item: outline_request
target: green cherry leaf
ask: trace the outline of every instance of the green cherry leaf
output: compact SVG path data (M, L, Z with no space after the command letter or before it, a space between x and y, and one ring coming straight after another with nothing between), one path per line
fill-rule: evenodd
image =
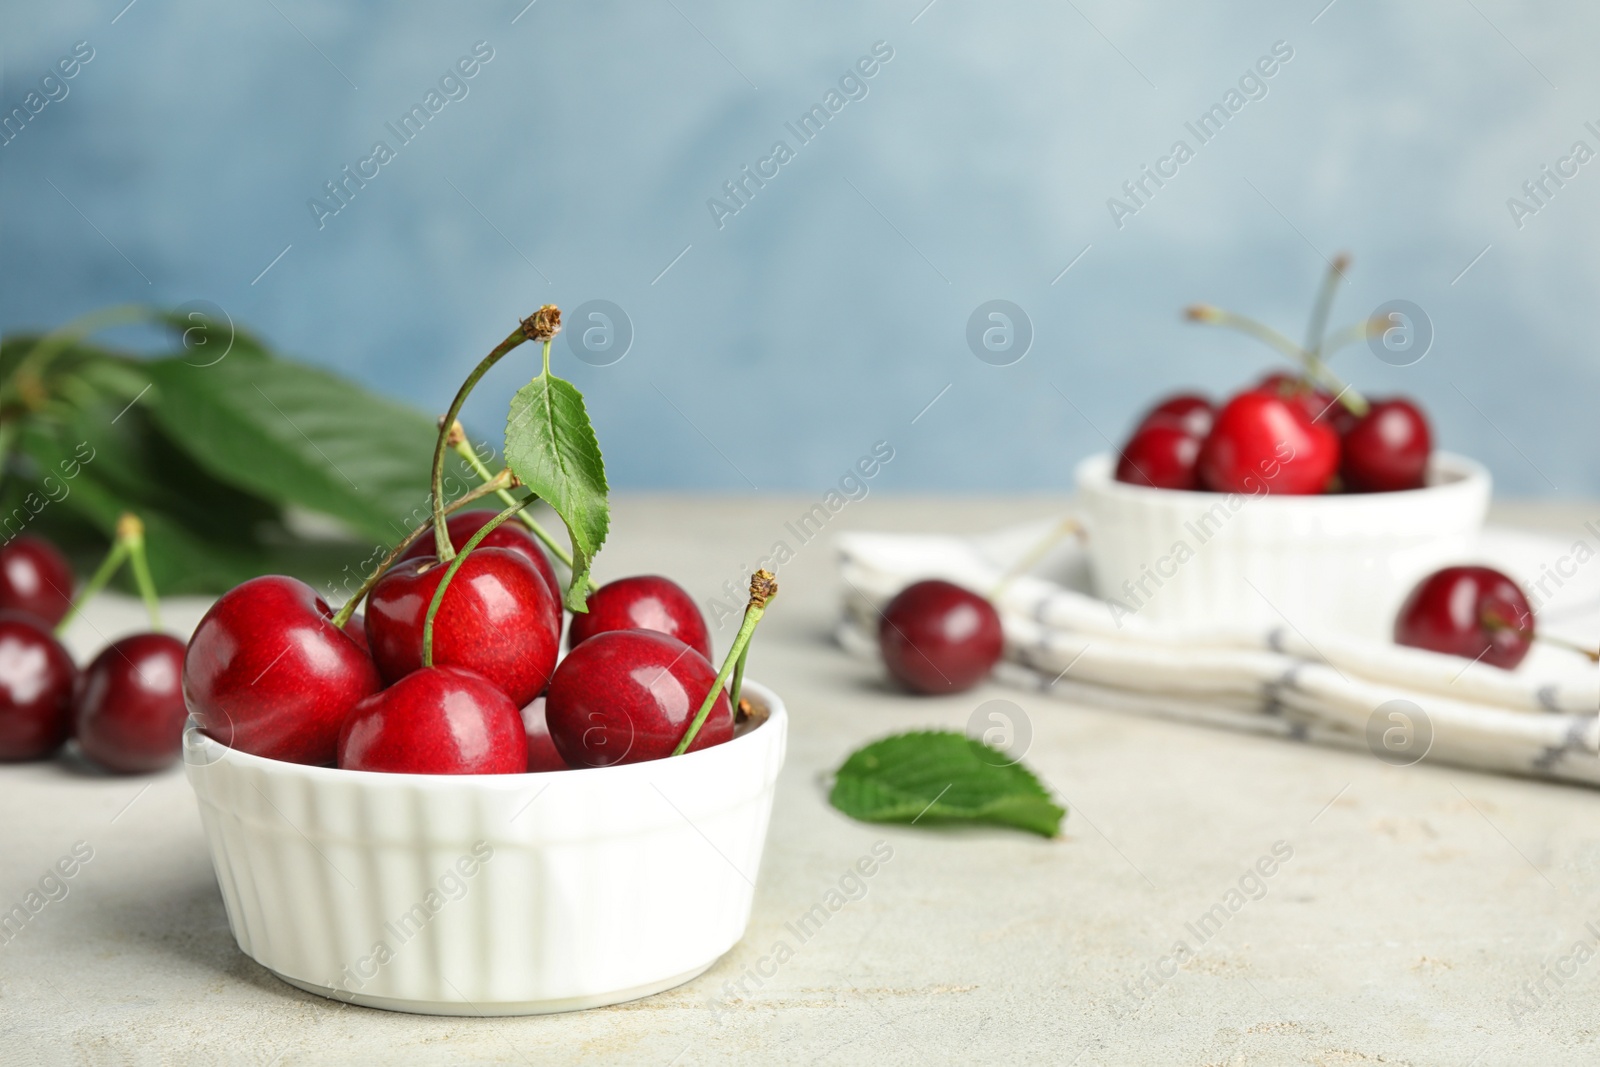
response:
M569 383L545 372L516 393L511 403L505 437L505 458L513 474L554 510L567 527L573 550L573 574L564 599L569 610L585 613L589 570L609 530L608 490L601 452L580 392Z
M829 803L850 817L869 822L948 825L980 823L1008 826L1051 838L1058 834L1066 809L1056 803L1032 772L996 749L954 731L926 731L895 735L868 745L852 754L838 770Z

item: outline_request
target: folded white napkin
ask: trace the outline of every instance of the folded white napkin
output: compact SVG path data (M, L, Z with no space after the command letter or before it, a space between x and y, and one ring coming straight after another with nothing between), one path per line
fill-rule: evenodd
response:
M1420 758L1475 768L1600 785L1600 670L1577 653L1538 644L1515 672L1389 643L1323 632L1299 620L1266 629L1158 627L1125 611L1114 617L1108 604L1088 593L1087 559L1074 539L1066 536L1036 565L1006 585L996 601L1006 633L1006 659L996 671L1000 680L1079 703L1365 749L1399 764ZM1049 520L975 537L849 532L836 536L846 606L837 637L850 652L877 657L878 611L904 586L922 578L943 578L983 594L993 591L1012 566L1048 540L1057 523ZM1573 567L1571 544L1531 534L1491 528L1484 534L1474 561L1497 567L1522 582L1544 580L1537 603L1539 628L1591 646L1600 636L1600 561ZM1391 728L1408 731L1421 740L1395 749L1384 737ZM1556 583L1548 572L1565 558L1560 570L1576 572Z

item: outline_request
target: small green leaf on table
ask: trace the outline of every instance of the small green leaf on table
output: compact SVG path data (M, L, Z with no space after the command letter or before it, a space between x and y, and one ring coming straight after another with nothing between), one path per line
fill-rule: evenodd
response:
M573 611L586 612L586 588L592 560L607 536L609 525L606 478L601 453L580 392L569 383L545 371L516 393L512 401L505 436L505 455L508 466L521 481L554 510L567 526L573 549L573 575L565 596L566 606Z
M852 754L840 768L829 798L831 805L853 818L868 822L944 824L984 823L1013 827L1051 838L1057 834L1067 809L1057 804L1031 771L996 749L955 731L920 731L892 736L868 745Z

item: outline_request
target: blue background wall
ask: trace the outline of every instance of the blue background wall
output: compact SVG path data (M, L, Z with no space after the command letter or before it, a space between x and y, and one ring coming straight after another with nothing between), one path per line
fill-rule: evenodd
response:
M558 369L588 393L614 483L627 487L820 490L880 438L897 450L876 490L1068 488L1073 461L1123 433L1140 406L1173 384L1224 390L1267 367L1271 357L1245 339L1182 324L1179 308L1204 299L1263 317L1297 337L1326 256L1347 248L1357 257L1334 318L1349 321L1396 297L1425 308L1437 337L1423 361L1398 369L1354 348L1339 363L1368 393L1409 392L1426 402L1443 443L1488 461L1507 494L1600 494L1593 407L1600 160L1587 165L1519 228L1505 201L1600 126L1600 10L1572 3L1559 18L1499 0L1392 5L1373 0L1205 4L893 2L766 4L657 0L396 6L265 0L219 5L183 0L7 5L0 20L7 111L81 40L95 56L0 153L0 328L41 327L109 302L212 300L283 347L438 411L469 365L536 304L608 299L625 309L637 337L624 360L594 368L558 346ZM481 40L495 57L337 215L318 223L306 202L392 135L387 129ZM974 307L998 297L1022 306L1036 334L1027 358L1003 368L976 359L964 337ZM1280 40L1294 55L1207 145L1184 130ZM785 130L881 40L894 55L807 145ZM1196 156L1119 229L1106 201L1182 137ZM796 156L720 229L706 201L781 138ZM471 428L492 433L525 366L500 367L468 408Z

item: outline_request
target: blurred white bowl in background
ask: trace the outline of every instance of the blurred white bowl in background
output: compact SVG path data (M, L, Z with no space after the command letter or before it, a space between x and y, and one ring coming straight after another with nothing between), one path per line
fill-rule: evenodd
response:
M1105 452L1082 461L1077 468L1077 509L1088 534L1088 551L1095 592L1148 622L1177 626L1290 626L1388 639L1399 604L1419 579L1440 567L1471 559L1489 506L1490 475L1471 459L1447 453L1433 455L1426 488L1400 492L1304 496L1227 494L1165 490L1115 481L1115 456Z

